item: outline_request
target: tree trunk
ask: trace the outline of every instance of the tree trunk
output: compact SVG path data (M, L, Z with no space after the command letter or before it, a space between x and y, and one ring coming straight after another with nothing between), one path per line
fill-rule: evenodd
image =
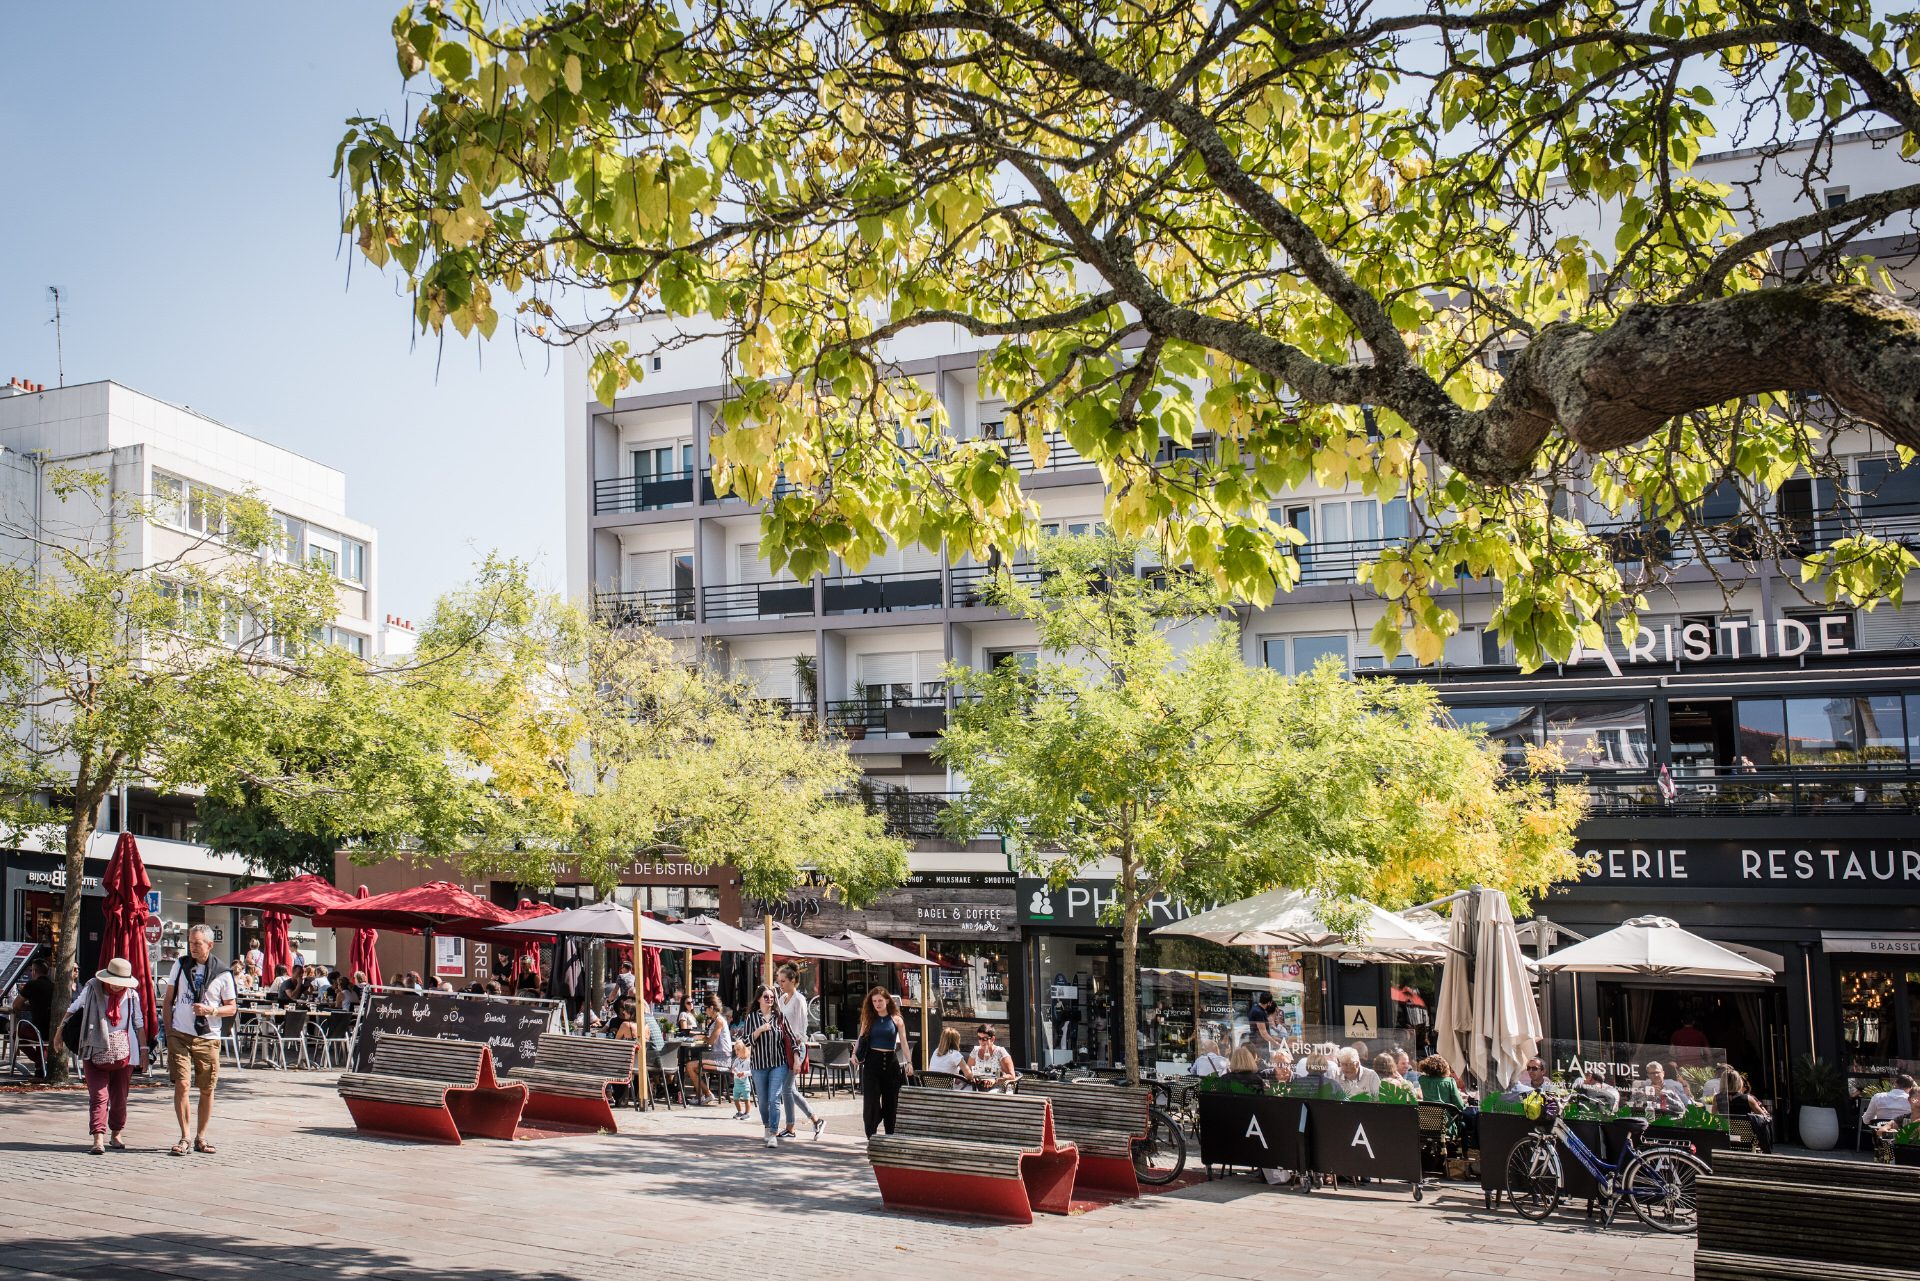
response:
M1122 1017L1123 1050L1128 1082L1133 1085L1141 1083L1138 1050L1138 983L1137 938L1142 909L1130 850L1122 866L1120 890L1123 908L1122 927L1122 994L1124 1006Z
M41 1031L50 1040L62 1022L75 991L70 976L77 962L85 879L85 856L94 827L94 810L99 798L76 794L71 816L65 828L65 888L61 916L60 940L55 957L53 980L52 1027ZM49 1057L48 1076L53 1084L65 1084L70 1080L66 1055ZM69 1053L77 1047L65 1047Z

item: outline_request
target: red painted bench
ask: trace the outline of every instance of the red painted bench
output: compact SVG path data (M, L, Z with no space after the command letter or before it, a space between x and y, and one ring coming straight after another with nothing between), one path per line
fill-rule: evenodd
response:
M484 1043L386 1034L377 1040L368 1072L342 1074L336 1086L359 1129L457 1144L466 1136L512 1139L528 1097L526 1084L496 1080L490 1047Z
M1030 1224L1034 1212L1068 1214L1078 1157L1074 1144L1055 1141L1051 1105L1043 1098L955 1092L949 1089L906 1088L900 1094L894 1135L875 1135L868 1140L869 1157L886 1207Z
M1046 1098L1051 1102L1055 1132L1079 1150L1075 1187L1082 1192L1097 1190L1138 1197L1140 1192L1133 1152L1134 1142L1147 1138L1150 1091L1147 1087L1109 1085L1103 1082L1080 1083L1022 1079L1017 1087L1021 1096Z
M526 1084L529 1093L524 1115L528 1121L617 1131L616 1119L606 1097L609 1086L626 1085L633 1079L637 1041L547 1033L540 1036L534 1065L509 1069L509 1079Z

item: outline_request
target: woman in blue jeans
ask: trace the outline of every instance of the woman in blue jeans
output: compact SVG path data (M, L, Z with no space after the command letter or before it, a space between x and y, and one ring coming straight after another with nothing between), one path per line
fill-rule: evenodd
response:
M735 1034L750 1046L751 1072L765 1132L765 1147L779 1147L778 1136L791 1059L790 1035L778 1010L776 994L772 988L762 987L759 992L754 1008Z

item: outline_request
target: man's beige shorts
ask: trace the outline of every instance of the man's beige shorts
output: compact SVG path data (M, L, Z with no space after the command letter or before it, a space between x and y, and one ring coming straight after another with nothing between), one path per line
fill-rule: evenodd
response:
M219 1068L219 1043L217 1039L198 1037L170 1030L167 1037L169 1078L177 1087L186 1083L189 1062L192 1066L194 1087L204 1093L214 1090Z

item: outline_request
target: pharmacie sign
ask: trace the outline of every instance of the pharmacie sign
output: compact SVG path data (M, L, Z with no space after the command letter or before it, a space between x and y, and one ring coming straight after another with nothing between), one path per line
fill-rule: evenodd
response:
M1735 889L1850 889L1920 895L1920 840L1873 843L1794 841L1709 841L1678 843L1591 842L1577 849L1590 866L1577 884L1582 888Z
M1568 661L1570 666L1589 661L1601 661L1614 676L1621 676L1623 666L1646 664L1671 664L1729 658L1791 659L1815 652L1826 657L1850 653L1845 637L1847 615L1835 614L1808 620L1785 618L1771 621L1728 618L1679 624L1664 624L1657 630L1642 625L1631 643L1617 651L1612 641L1595 650L1576 641ZM1618 634L1609 627L1609 637Z
M1046 879L1021 877L1018 881L1016 895L1020 920L1027 923L1084 926L1102 926L1108 923L1103 917L1117 901L1117 883L1112 880L1076 880L1059 889L1052 888ZM1148 902L1141 923L1147 929L1185 919L1199 910L1166 896L1156 896Z

